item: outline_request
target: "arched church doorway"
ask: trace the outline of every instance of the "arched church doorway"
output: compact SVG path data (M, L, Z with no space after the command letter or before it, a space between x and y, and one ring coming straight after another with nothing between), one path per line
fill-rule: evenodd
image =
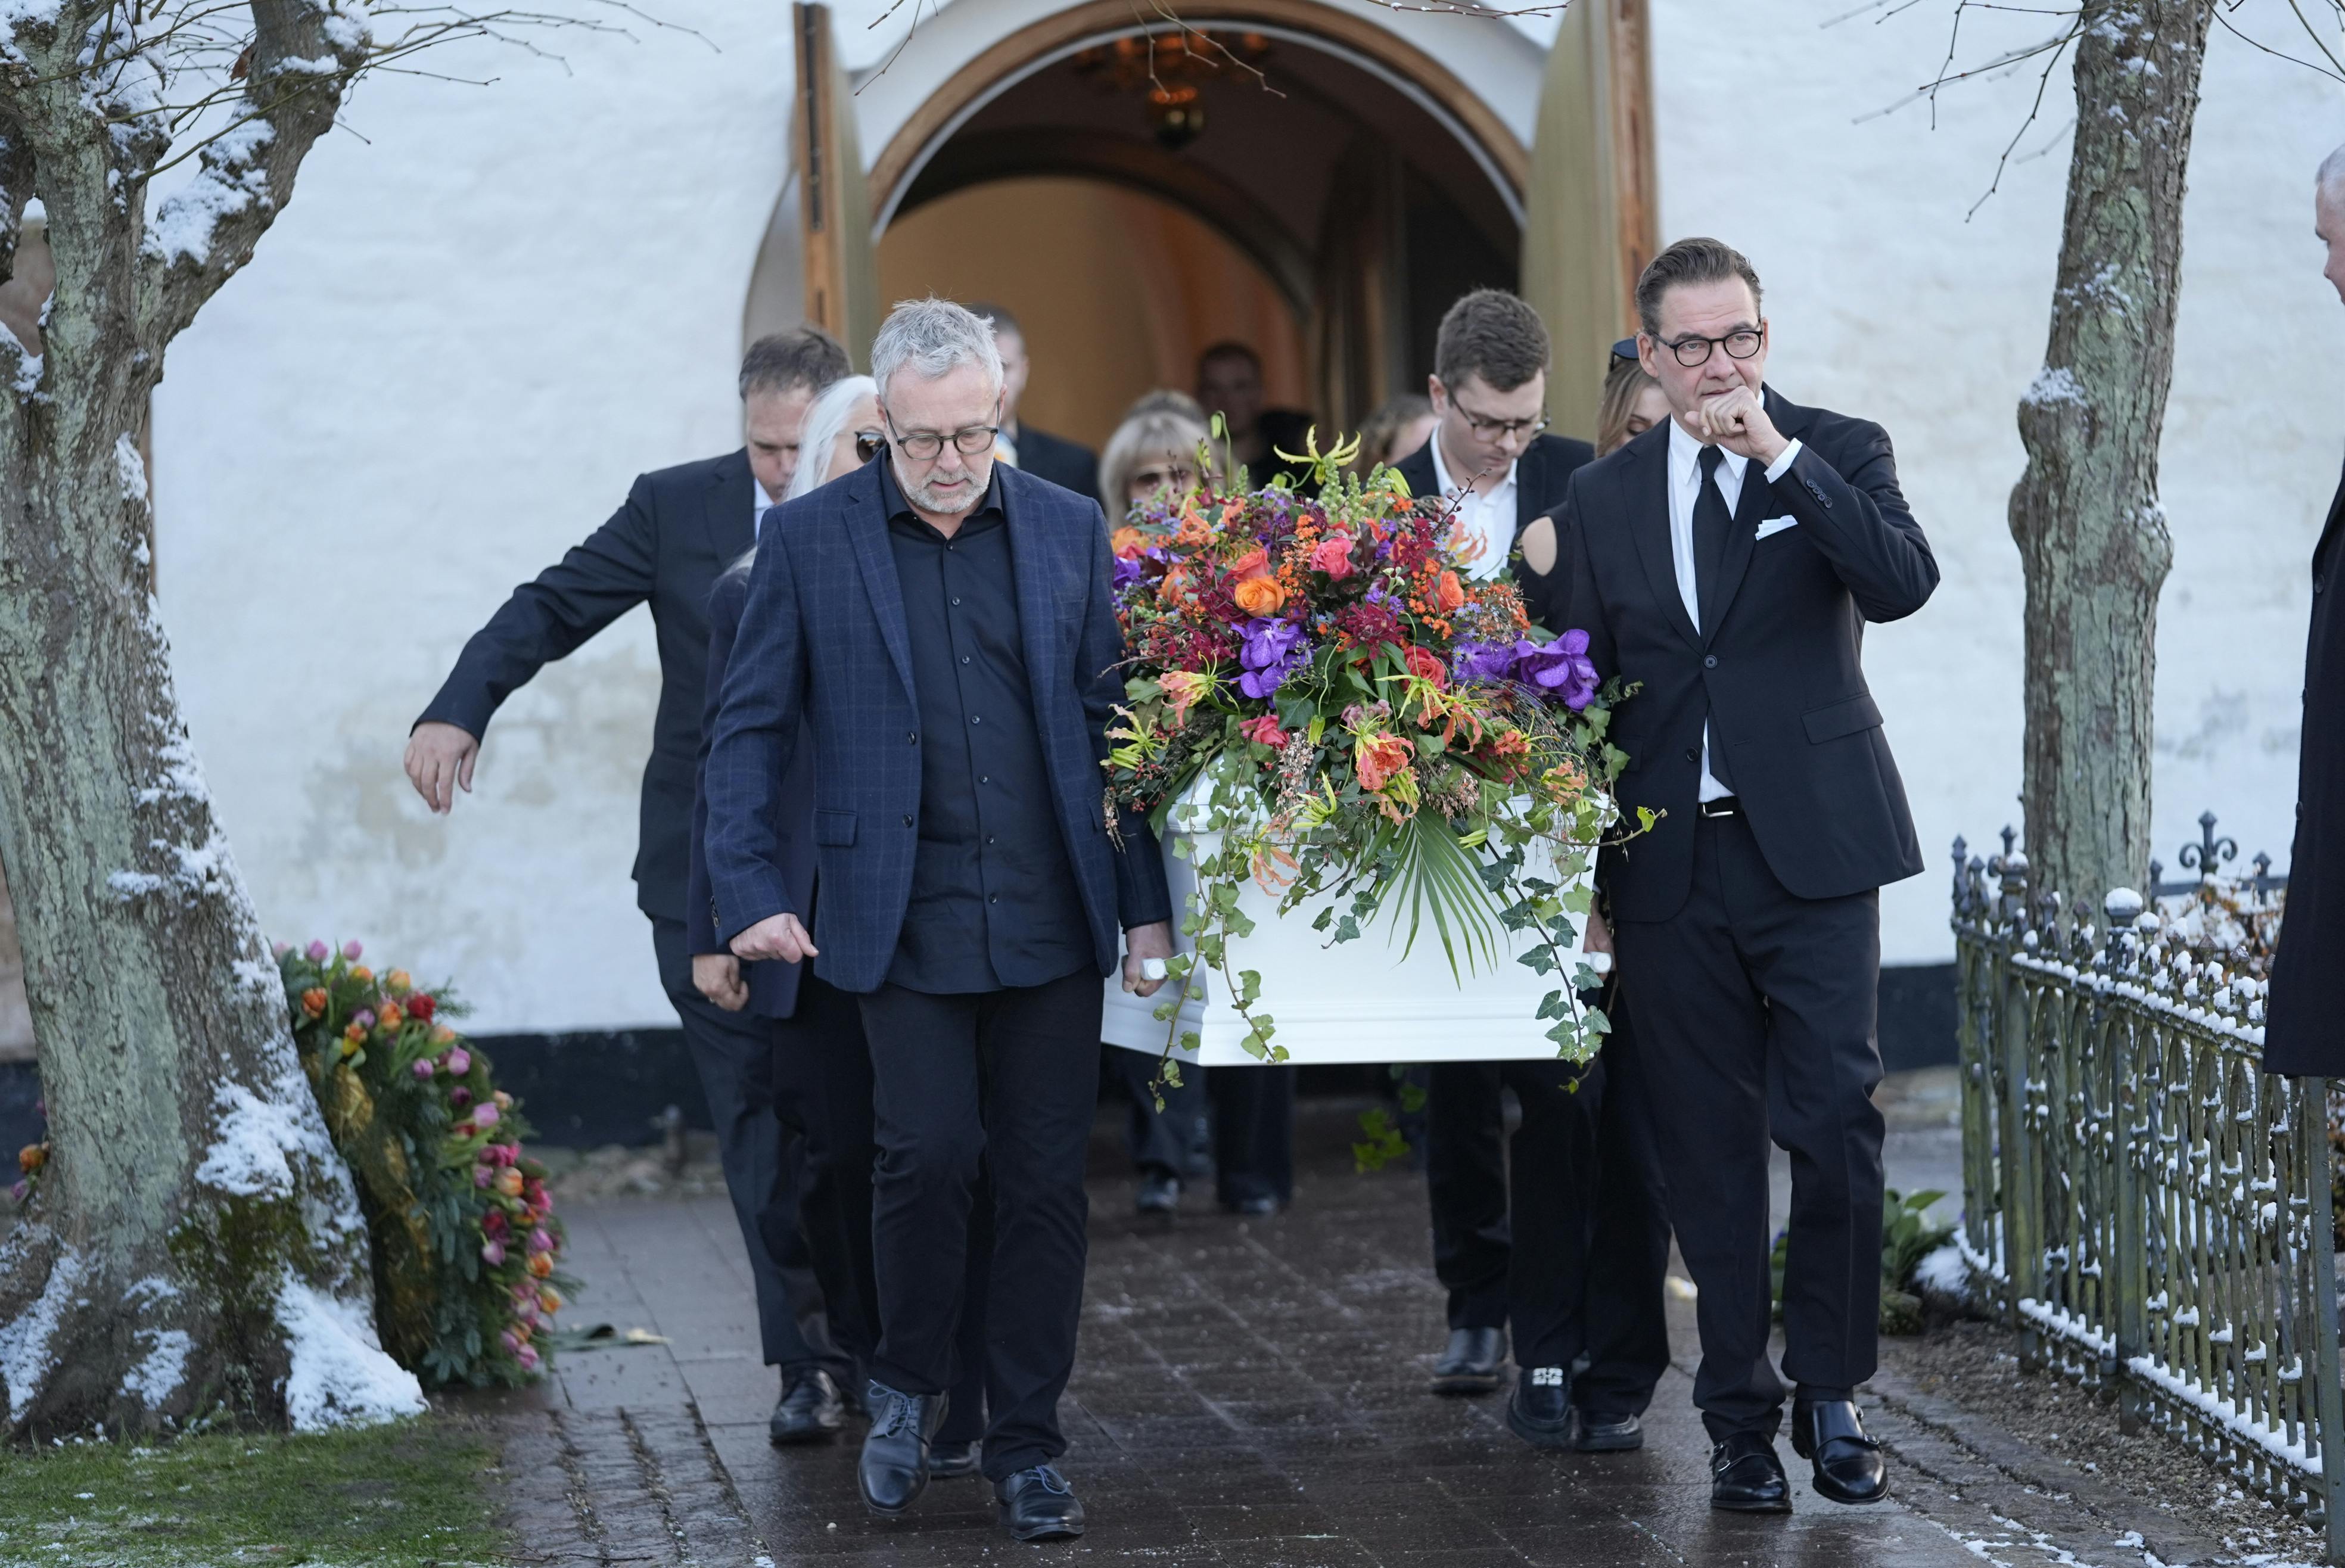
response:
M1482 285L1521 288L1547 315L1558 344L1551 408L1561 429L1586 423L1607 344L1626 323L1626 279L1650 248L1641 0L1576 5L1545 54L1492 18L1455 17L1437 55L1391 26L1324 0L1205 0L1181 7L1182 25L1145 21L1122 0L1049 9L1049 0L957 0L857 94L832 59L824 7L794 6L801 79L792 130L795 176L762 254L746 327L777 324L787 302L840 331L858 356L886 300L922 292L1000 303L1020 317L1038 369L1027 410L1036 422L1096 444L1136 390L1189 384L1197 349L1234 337L1261 353L1272 400L1309 409L1325 430L1350 429L1394 393L1423 389L1439 316L1460 292ZM866 133L878 146L867 165L857 142Z

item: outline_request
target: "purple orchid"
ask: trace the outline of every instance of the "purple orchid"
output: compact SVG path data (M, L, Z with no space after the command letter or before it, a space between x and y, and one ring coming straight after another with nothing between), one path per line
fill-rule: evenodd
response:
M1452 679L1458 683L1496 683L1507 680L1514 673L1517 659L1516 648L1510 644L1496 644L1466 640L1458 643L1453 651L1451 664Z
M1513 650L1517 663L1517 678L1558 699L1574 711L1585 709L1595 696L1599 683L1596 670L1586 655L1589 637L1584 630L1568 630L1551 642L1541 645L1526 640L1516 642Z
M1268 700L1295 669L1307 661L1312 651L1301 625L1281 619L1257 618L1244 625L1240 658L1244 670L1237 683L1245 695L1259 700Z
M1141 560L1118 557L1113 561L1112 588L1119 593L1139 581L1142 575L1143 567Z

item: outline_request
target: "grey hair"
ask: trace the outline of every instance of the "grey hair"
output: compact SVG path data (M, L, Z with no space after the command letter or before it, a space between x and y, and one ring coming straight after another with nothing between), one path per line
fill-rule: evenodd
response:
M802 424L798 463L782 500L795 500L827 483L829 455L856 403L865 395L876 395L877 382L869 376L849 376L829 384L808 408Z
M1129 416L1109 439L1100 464L1100 492L1107 516L1121 519L1129 511L1128 494L1132 478L1145 460L1168 457L1194 464L1199 448L1208 440L1205 424L1172 408L1156 407Z
M2345 146L2340 146L2330 153L2321 164L2317 175L2317 190L2319 194L2333 201L2345 202Z
M955 303L932 297L897 303L874 339L870 356L871 372L882 397L898 371L909 369L924 380L937 380L960 366L979 367L995 391L1002 389L1004 374L990 326L969 310Z

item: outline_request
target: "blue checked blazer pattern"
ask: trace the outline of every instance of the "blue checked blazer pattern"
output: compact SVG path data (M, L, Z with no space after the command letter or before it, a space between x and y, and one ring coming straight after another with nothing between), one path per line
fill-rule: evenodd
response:
M920 735L905 612L875 465L868 466L768 513L721 694L706 766L706 849L717 936L726 940L773 914L803 912L792 902L774 809L804 732L815 753L812 827L822 891L814 936L817 974L846 992L868 992L881 986L895 953L909 895L921 796ZM1004 465L996 466L1013 560L1022 647L1052 801L1091 927L1100 973L1112 974L1121 952L1119 930L1171 917L1160 847L1142 819L1124 815L1120 853L1107 835L1103 809L1105 730L1122 694L1123 645L1111 595L1112 562L1099 504Z

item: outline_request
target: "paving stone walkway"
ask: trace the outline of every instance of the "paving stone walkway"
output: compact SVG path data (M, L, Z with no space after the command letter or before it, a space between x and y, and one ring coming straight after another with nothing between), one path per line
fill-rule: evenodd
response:
M1934 1568L1994 1561L2141 1564L2139 1548L2113 1545L2113 1526L1963 1439L1960 1422L1875 1397L1875 1426L1900 1453L1897 1499L1871 1510L1834 1506L1813 1496L1794 1462L1796 1512L1787 1520L1721 1516L1707 1507L1706 1443L1690 1401L1690 1303L1671 1303L1679 1363L1659 1390L1643 1452L1599 1458L1534 1452L1505 1430L1502 1398L1435 1400L1423 1388L1443 1328L1440 1293L1430 1278L1422 1181L1404 1171L1354 1175L1347 1150L1353 1107L1304 1101L1295 1205L1266 1222L1224 1218L1198 1200L1172 1224L1136 1220L1110 1107L1094 1143L1091 1267L1079 1366L1061 1412L1073 1446L1063 1462L1093 1522L1080 1543L1026 1548L1000 1533L983 1482L936 1482L908 1521L877 1522L859 1507L852 1477L858 1426L836 1445L776 1452L764 1440L775 1375L760 1365L740 1242L721 1199L616 1200L570 1208L571 1268L585 1281L576 1320L653 1330L668 1344L572 1354L543 1391L508 1408L507 1505L531 1563L936 1565L1044 1560L1173 1566L1269 1565L1783 1564Z

